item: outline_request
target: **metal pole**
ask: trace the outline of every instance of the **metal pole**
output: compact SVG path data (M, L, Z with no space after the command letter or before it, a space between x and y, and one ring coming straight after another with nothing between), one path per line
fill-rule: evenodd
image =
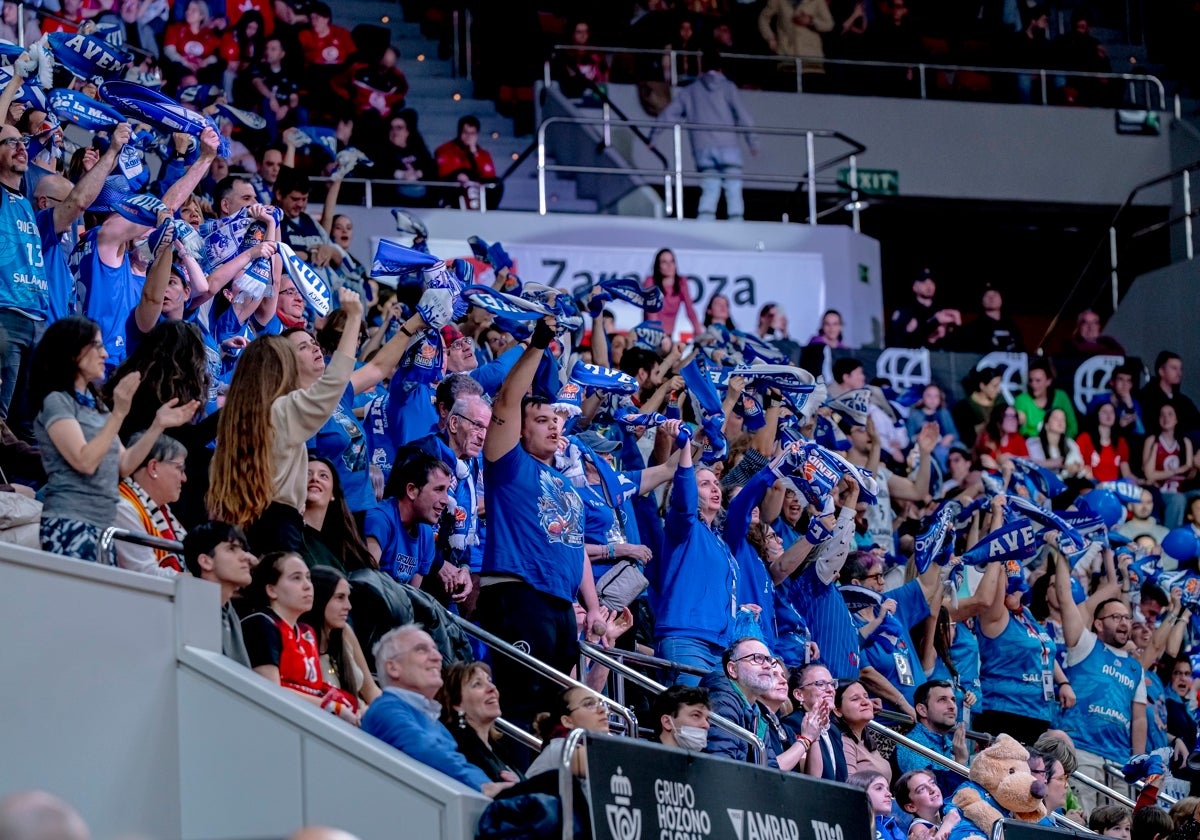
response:
M21 47L25 47L25 27L24 23L25 13L25 6L23 2L17 4L17 42Z
M1071 778L1100 793L1111 799L1115 802L1129 808L1133 808L1137 805L1133 800L1128 797L1123 795L1077 770L1071 774Z
M562 762L558 768L559 776L559 793L563 826L562 833L563 840L574 840L573 783L573 776L571 765L574 753L587 733L585 729L574 729L567 736L564 744Z
M860 225L860 211L858 198L859 196L857 178L858 177L856 155L850 155L849 162L851 192L852 224L853 230L857 233L861 232Z
M480 184L480 205L479 210L481 214L485 214L487 211L487 197L490 185L486 184Z
M513 738L528 747L536 751L540 751L542 747L542 741L535 736L501 717L495 721L496 727L504 734Z
M473 17L468 6L465 10L465 31L464 35L465 69L465 77L467 81L472 81L473 77L472 60L472 41L471 37L473 26Z
M668 49L668 56L670 64L669 75L669 83L672 88L678 87L678 69L676 65L676 57L674 49Z
M367 209L372 209L373 205L373 192L371 179L367 179L365 182L364 202Z
M549 88L552 84L550 59L544 62L543 69L543 82L545 88Z
M611 108L607 99L603 104L602 110L603 120L603 129L602 133L603 139L603 147L608 149L611 145L611 126L610 122L611 114Z
M1113 312L1115 313L1118 305L1119 287L1118 261L1117 250L1117 232L1115 226L1109 228L1110 259L1111 271L1110 277L1111 283L1112 300Z
M1045 69L1041 68L1039 70L1042 104L1045 106L1049 104L1048 99L1047 77Z
M812 131L807 131L806 136L807 174L808 206L809 210L809 224L816 226L817 222L817 205L815 175L815 139Z
M672 184L672 177L670 173L664 174L664 211L667 217L674 215L674 194Z
M547 213L546 197L545 146L545 124L539 126L537 139L538 143L537 150L538 202L539 210L539 214L543 216Z
M675 175L675 188L676 216L679 220L684 218L683 199L682 135L682 126L676 122L673 126L673 144Z
M1184 222L1186 246L1186 259L1191 260L1194 256L1193 230L1191 191L1191 170L1186 170L1183 174L1183 200L1185 217Z
M458 79L460 68L460 29L459 12L456 8L452 13L452 26L453 30L452 47L452 76Z
M798 58L794 59L795 67L797 92L803 92L803 70L802 61Z
M923 63L918 65L919 80L920 92L920 98L924 100L927 96L925 73L925 66Z

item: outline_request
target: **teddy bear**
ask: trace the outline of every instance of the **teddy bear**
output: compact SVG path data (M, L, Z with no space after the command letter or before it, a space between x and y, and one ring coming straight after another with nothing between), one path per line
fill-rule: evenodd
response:
M1033 776L1028 767L1029 753L1011 736L1001 734L992 745L980 752L970 767L969 781L959 788L951 801L962 811L963 823L955 834L959 836L968 836L980 833L989 838L995 822L1009 817L1028 822L1037 822L1046 816L1046 810L1042 800L1046 792L1045 784Z

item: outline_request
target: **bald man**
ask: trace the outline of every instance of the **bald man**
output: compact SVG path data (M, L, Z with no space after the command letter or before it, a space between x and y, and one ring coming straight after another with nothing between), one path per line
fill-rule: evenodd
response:
M0 840L89 840L90 833L86 824L78 813L64 801L44 791L27 791L13 794L0 801ZM344 840L344 838L329 838L329 840ZM307 840L319 840L319 838L307 838Z

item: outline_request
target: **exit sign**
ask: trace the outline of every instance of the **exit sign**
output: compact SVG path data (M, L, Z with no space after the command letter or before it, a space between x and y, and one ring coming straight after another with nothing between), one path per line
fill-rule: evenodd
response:
M861 169L857 170L857 189L864 194L894 196L899 194L899 187L898 172L894 170ZM839 181L848 185L851 189L855 189L856 185L851 182L851 173L849 168L841 168L839 172Z

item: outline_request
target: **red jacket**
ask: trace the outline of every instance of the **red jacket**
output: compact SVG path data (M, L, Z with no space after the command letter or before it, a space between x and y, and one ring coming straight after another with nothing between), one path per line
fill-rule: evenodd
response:
M464 171L475 181L483 181L497 178L496 169L490 153L478 146L476 154L472 156L468 149L456 139L443 144L436 149L435 156L438 169L438 178L443 179L451 178Z

